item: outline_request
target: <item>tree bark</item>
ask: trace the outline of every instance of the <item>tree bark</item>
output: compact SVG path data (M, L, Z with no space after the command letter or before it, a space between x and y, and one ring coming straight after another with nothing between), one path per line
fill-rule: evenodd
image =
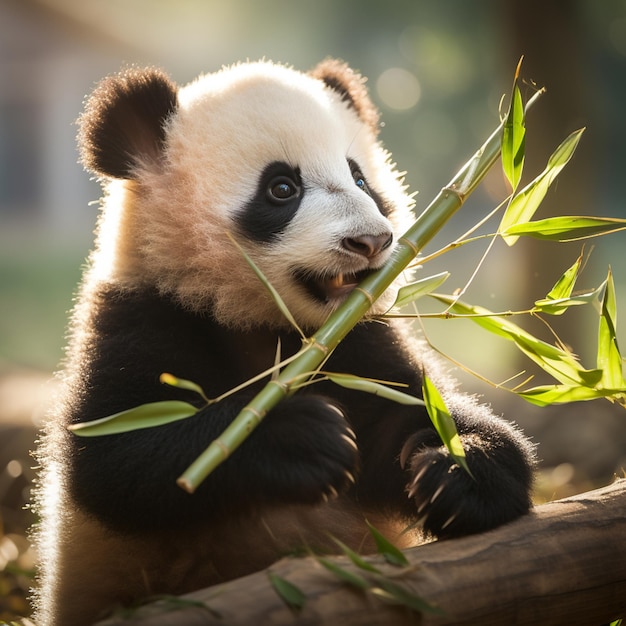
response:
M443 611L443 615L421 614L386 603L373 593L359 590L343 582L312 558L284 558L269 569L222 585L189 594L184 599L206 603L210 609L186 606L176 608L152 605L134 615L133 626L202 626L217 624L233 626L298 624L387 625L391 624L500 626L504 624L599 626L626 615L626 480L622 479L607 487L536 507L532 513L512 523L484 534L449 541L428 543L405 551L411 566L402 568L389 565L378 555L365 559L385 573L387 577ZM270 584L267 571L277 574L302 590L306 598L305 606L298 611L288 608ZM331 557L334 563L368 578L368 572L357 568L345 557ZM125 621L112 619L100 626L115 626Z

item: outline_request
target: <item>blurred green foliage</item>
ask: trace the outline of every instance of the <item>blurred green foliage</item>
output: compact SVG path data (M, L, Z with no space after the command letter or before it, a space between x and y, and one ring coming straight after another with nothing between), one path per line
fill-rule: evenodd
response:
M67 317L86 253L73 247L46 246L34 236L32 241L21 241L23 247L19 250L7 245L0 247L0 369L11 364L21 367L29 367L52 371L57 365L62 355Z

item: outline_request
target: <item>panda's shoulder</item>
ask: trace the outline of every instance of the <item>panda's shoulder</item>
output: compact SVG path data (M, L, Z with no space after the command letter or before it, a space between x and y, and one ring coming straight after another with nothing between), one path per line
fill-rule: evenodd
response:
M82 305L78 308L72 324L73 341L70 348L76 353L71 355L83 376L93 377L93 389L104 389L103 393L110 393L113 385L121 393L124 388L135 385L145 378L151 387L159 385L158 376L179 364L184 364L185 370L191 375L209 370L219 371L218 365L213 366L211 359L212 347L228 342L228 332L208 315L200 315L189 310L172 298L161 294L153 287L122 288L115 285L104 284L84 295Z

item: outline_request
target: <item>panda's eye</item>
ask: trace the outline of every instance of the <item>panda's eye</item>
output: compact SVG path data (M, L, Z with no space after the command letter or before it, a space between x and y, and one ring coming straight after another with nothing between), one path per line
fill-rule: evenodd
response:
M357 187L358 187L367 193L369 193L368 189L367 184L363 175L360 170L356 169L352 173L354 181Z
M285 176L280 176L271 180L267 188L266 194L269 201L275 204L283 204L299 196L300 192L300 186L290 178Z

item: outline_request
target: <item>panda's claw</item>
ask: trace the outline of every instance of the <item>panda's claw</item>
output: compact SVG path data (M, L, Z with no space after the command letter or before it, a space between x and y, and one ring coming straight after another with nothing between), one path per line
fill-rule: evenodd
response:
M418 507L416 512L418 516L418 517L422 515L429 503L427 500L424 500Z
M350 437L348 434L342 434L341 436L355 451L359 449L358 448L355 439Z
M441 527L441 530L445 530L458 516L458 513L455 513L448 518Z
M336 489L331 485L328 486L328 491L327 496L328 500L334 500L338 498L338 493Z
M412 483L416 488L428 469L428 465L425 465L416 475L413 479Z
M429 504L433 504L438 497L440 496L443 491L445 487L445 484L441 484L433 494L430 499Z

